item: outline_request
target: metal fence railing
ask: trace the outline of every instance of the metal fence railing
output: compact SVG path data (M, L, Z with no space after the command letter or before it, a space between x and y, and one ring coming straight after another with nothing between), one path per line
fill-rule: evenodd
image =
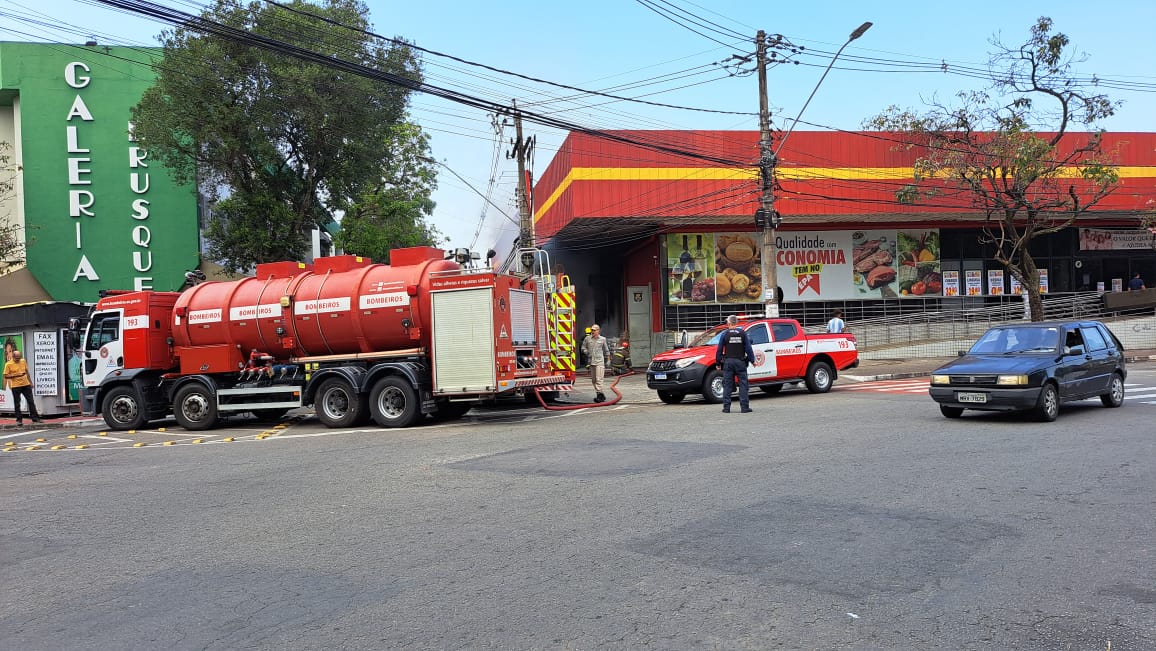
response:
M983 332L994 325L1029 320L1026 298L1021 295L976 297L907 297L887 300L786 303L779 308L781 316L798 320L809 332L821 332L834 309L841 308L849 331L855 335L863 358L896 358L952 356L971 345ZM1104 321L1122 341L1127 349L1156 349L1156 309L1152 306L1106 311L1102 292L1049 293L1042 297L1045 320L1094 319ZM666 309L667 343L675 341L674 333L686 330L692 335L719 324L730 314L763 314L763 304L743 304L693 306L698 309L671 306Z

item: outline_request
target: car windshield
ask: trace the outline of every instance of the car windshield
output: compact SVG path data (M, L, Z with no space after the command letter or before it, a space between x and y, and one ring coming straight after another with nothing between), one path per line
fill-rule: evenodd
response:
M693 347L709 345L717 345L721 334L728 328L724 325L720 325L710 330L703 332L693 339L688 345L688 347Z
M1059 331L1057 327L1051 326L1019 326L994 328L986 332L970 349L970 354L998 354L1039 353L1054 352L1059 344Z

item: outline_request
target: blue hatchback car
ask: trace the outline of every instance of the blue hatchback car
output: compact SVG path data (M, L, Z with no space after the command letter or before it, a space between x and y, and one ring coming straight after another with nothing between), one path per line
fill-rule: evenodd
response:
M993 411L1032 410L1039 421L1052 421L1057 418L1061 403L1096 397L1107 407L1120 407L1124 401L1124 382L1127 374L1122 344L1105 325L1097 321L1055 321L996 326L984 333L967 352L932 373L929 392L946 418L959 418L966 409Z

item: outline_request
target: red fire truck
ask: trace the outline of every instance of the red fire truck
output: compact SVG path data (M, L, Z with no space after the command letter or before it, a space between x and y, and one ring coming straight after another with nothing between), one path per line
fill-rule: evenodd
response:
M257 265L255 276L231 282L205 282L180 293L150 291L106 292L85 323L73 324L83 356L83 404L87 414L101 414L111 429L134 429L171 414L182 427L192 430L212 429L225 416L248 413L267 419L281 418L289 409L313 405L320 421L329 427L347 427L373 420L382 427L405 427L428 416L438 419L458 418L480 400L552 388L574 381L573 290L564 276L510 275L463 265L435 247L416 247L392 251L390 265L375 264L366 258L348 255L320 258L312 264L282 262ZM543 251L531 250L537 269L551 269Z

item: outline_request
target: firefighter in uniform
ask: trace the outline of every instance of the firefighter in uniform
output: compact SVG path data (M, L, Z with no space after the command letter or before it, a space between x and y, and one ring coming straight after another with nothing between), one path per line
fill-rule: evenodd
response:
M606 366L610 363L611 353L606 339L600 333L600 326L595 324L590 327L588 336L584 339L584 350L587 356L593 386L596 392L594 402L600 403L606 400L603 390L603 382Z
M723 332L716 351L716 359L723 372L723 413L730 413L735 379L737 375L739 386L739 399L742 413L749 413L753 411L749 405L749 388L747 366L754 363L755 356L746 332L738 326L738 316L731 315L727 319L728 329Z

